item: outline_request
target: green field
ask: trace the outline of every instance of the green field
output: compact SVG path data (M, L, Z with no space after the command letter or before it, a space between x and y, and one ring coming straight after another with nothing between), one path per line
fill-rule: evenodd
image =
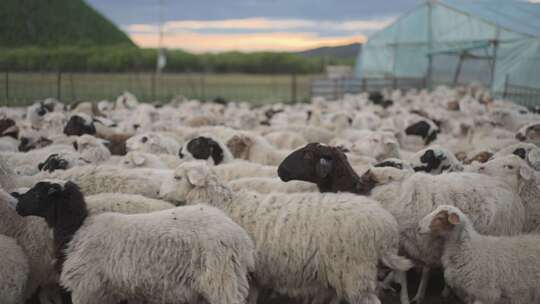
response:
M178 95L203 100L211 100L219 96L231 101L246 101L256 104L275 102L309 101L311 81L321 75L262 75L234 74L165 74L157 75L149 73L39 73L0 73L0 100L2 105L16 106L29 104L36 100L52 97L58 98L65 103L70 103L76 101L113 100L124 91L130 91L143 101L150 102L156 101L165 102Z

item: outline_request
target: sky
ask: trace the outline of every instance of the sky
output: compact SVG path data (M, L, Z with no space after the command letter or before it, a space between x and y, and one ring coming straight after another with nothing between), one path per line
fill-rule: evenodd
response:
M297 51L322 46L333 46L365 41L368 35L385 27L401 14L415 7L422 0L194 0L84 0L89 4L106 16L128 34L135 43L142 47L157 47L159 43L159 20L163 20L164 37L163 43L166 48L182 49L196 53L230 51ZM161 13L159 2L163 3Z

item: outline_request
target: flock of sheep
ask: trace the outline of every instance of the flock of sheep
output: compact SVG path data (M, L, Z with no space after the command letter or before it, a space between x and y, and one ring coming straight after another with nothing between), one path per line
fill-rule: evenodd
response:
M255 108L246 103L202 102L178 97L165 104L140 104L134 95L125 92L114 102L82 102L67 106L51 98L25 108L0 108L0 304L39 303L43 304L194 303L221 304L289 303L376 304L389 301L400 304L449 301L475 304L540 303L540 203L540 116L519 105L492 99L480 86L454 88L439 87L431 92L411 90L352 95L333 102L315 98L309 104L273 104ZM440 290L433 287L442 272L445 278Z

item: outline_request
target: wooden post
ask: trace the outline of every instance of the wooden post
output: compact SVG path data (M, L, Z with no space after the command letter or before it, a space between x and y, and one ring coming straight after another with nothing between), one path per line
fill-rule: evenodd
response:
M296 103L297 101L297 77L295 73L294 72L291 76L291 101L292 103Z

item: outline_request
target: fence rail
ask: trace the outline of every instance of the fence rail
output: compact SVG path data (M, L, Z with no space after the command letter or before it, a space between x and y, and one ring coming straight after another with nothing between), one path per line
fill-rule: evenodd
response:
M426 87L426 80L423 78L394 78L390 79L378 78L364 78L362 79L349 78L345 79L318 79L312 82L311 95L314 96L323 97L328 100L336 100L341 98L346 94L357 94L362 92L379 91L386 88L401 89L410 89L414 88L419 89Z
M229 74L183 73L76 73L54 72L5 72L0 72L0 102L4 105L16 106L29 104L37 100L53 97L67 103L86 100L113 100L124 91L129 91L136 95L141 101L160 101L165 102L178 95L201 100L211 100L217 97L221 97L230 100L251 102L257 104L272 102L292 102L309 100L311 81L321 75L263 75Z

